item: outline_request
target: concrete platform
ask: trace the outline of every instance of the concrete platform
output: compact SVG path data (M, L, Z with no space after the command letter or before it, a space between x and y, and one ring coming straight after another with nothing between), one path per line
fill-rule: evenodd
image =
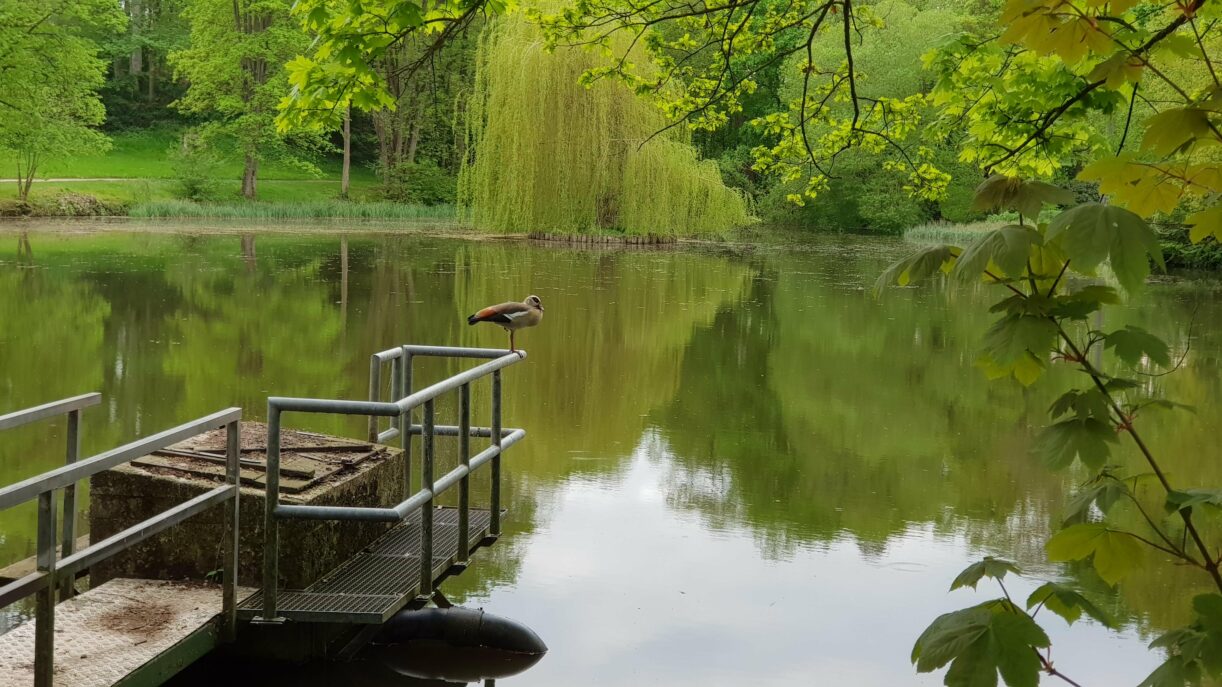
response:
M219 635L218 615L221 609L221 589L219 585L131 579L115 579L56 606L55 633L55 683L57 687L109 687L113 685L159 684L216 646ZM0 685L17 687L34 684L33 660L35 623L31 620L0 636ZM254 590L238 588L239 601Z
M163 451L95 475L90 482L90 533L94 543L223 484L224 439L224 432L209 432ZM295 483L296 492L281 495L281 503L299 505L391 507L404 499L405 458L402 451L389 447L297 430L283 429L281 481ZM94 566L90 571L92 581L104 581L114 578L196 580L221 567L220 553L225 530L223 509L211 509ZM288 588L304 588L351 557L391 528L389 523L358 521L284 521L280 527L281 583ZM250 586L262 585L265 496L263 485L266 447L266 424L242 421L242 465L238 584Z

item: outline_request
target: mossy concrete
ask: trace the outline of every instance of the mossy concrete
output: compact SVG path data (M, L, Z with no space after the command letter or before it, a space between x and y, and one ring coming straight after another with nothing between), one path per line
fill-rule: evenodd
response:
M92 585L118 577L172 580L200 580L219 573L222 563L225 504L210 509L91 568ZM90 537L94 543L219 486L217 481L172 472L125 465L91 477ZM370 522L282 521L280 525L280 587L294 589L304 588L385 533L392 524ZM379 507L395 506L405 498L402 480L404 455L400 450L382 446L379 453L354 466L348 467L298 495L282 496L282 503ZM262 586L265 499L263 489L241 488L238 585Z

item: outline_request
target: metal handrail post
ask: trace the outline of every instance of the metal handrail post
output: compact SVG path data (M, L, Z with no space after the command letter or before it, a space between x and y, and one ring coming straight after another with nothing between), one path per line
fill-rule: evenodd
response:
M459 484L459 522L458 563L466 563L469 558L470 549L469 538L469 492L470 448L470 383L461 385L459 392L459 457L462 465L469 470L461 478Z
M489 531L490 535L497 536L501 533L500 511L501 493L501 454L499 449L491 462L490 526ZM492 377L491 443L500 449L502 445L502 382L500 370L495 370Z
M400 444L404 454L403 473L404 499L412 494L412 446L410 428L412 423L413 409L409 409L400 416ZM401 358L402 362L401 372L402 376L401 388L405 396L413 393L413 357L407 346L403 346Z
M278 520L274 512L279 503L279 469L281 442L280 432L281 410L269 398L267 426L267 445L266 466L264 567L263 582L263 608L261 620L265 622L279 622L277 605L278 585L278 547L279 541Z
M375 353L370 360L370 374L369 393L368 400L371 402L376 402L380 400L380 381L381 361ZM378 417L371 415L368 420L368 440L373 443L377 443L379 439L378 421Z
M76 521L76 487L75 483L64 488L62 548L61 557L67 557L74 553ZM70 410L67 415L66 436L67 440L65 464L73 464L78 460L80 449L80 410ZM63 599L70 598L74 593L74 574L65 578L61 595Z
M401 356L391 360L391 400L397 400L403 396L402 387L403 379L401 369L402 359ZM391 428L401 432L402 424L402 415L391 418Z
M35 687L52 687L54 680L54 628L57 587L56 582L56 513L54 488L38 494L37 547L36 570L48 576L46 586L37 592L35 623L35 658L34 663Z
M237 420L226 425L226 477L233 490L232 503L225 513L224 545L222 571L222 641L231 642L236 639L237 627L237 601L236 596L239 547L240 512L240 426Z
M422 490L428 490L430 494L421 509L421 542L420 567L421 575L419 596L428 598L432 593L433 518L434 500L431 493L434 487L433 473L435 454L434 426L435 422L435 401L431 399L424 403L424 430L421 472L422 476Z

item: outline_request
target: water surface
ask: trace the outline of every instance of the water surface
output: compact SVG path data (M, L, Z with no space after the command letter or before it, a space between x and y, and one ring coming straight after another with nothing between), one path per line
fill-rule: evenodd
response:
M1041 547L1080 473L1051 474L1028 454L1047 404L1076 374L1062 369L1032 390L986 380L973 364L993 293L983 290L905 289L876 302L867 290L882 266L907 248L896 241L815 236L796 247L694 247L658 250L600 249L397 234L147 232L21 232L0 228L0 409L20 408L96 389L105 401L84 415L84 449L94 452L233 404L261 420L268 395L364 398L370 352L401 343L504 346L500 329L466 326L465 316L483 305L537 293L547 308L544 323L517 338L531 357L506 372L505 424L529 430L507 461L508 535L443 589L453 600L526 622L552 647L540 665L503 685L940 684L940 676L916 676L907 660L912 641L936 614L995 596L996 590L946 592L957 571L984 553L1014 558L1038 579L1068 579L1122 620L1119 630L1048 620L1059 668L1086 684L1135 684L1160 660L1143 648L1152 635L1184 621L1185 600L1198 588L1193 572L1153 566L1111 591L1087 570L1046 564ZM1155 392L1198 407L1196 414L1151 416L1142 429L1186 487L1222 483L1216 428L1222 425L1222 303L1216 283L1178 279L1155 283L1141 302L1108 315L1107 328L1139 323L1166 337L1185 361L1177 373L1150 381ZM0 483L49 470L62 458L62 422L7 433L0 447ZM0 566L32 554L34 511L25 507L0 513ZM290 421L312 429L361 437L359 419L294 416ZM417 368L426 382L457 370L454 364L431 360ZM355 665L347 675L355 684L378 682ZM476 388L476 413L487 414L487 388ZM322 673L310 669L285 681L299 685ZM453 421L453 399L441 406L439 422ZM1035 580L1010 589L1024 597ZM1117 457L1137 459L1127 445Z

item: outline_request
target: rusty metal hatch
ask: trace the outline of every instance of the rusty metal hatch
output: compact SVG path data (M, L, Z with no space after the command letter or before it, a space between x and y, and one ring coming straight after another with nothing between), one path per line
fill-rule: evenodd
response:
M301 493L371 458L383 456L386 448L367 442L359 442L307 431L286 429L281 431L280 490L290 494ZM220 482L225 480L225 433L223 429L204 433L132 461L132 464L154 473L171 473ZM267 427L265 423L242 421L240 425L240 478L243 486L266 488Z

